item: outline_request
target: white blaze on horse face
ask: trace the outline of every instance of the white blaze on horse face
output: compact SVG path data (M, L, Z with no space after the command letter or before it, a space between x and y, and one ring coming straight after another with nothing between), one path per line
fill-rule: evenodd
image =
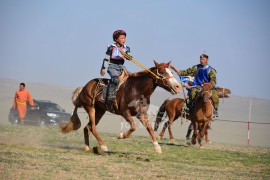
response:
M165 68L166 72L169 76L169 81L171 84L174 90L178 93L180 92L180 85L173 75L171 71L169 70L171 69Z

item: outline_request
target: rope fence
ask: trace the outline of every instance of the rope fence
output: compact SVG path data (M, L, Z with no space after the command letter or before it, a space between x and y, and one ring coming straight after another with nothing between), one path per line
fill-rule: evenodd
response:
M219 121L232 122L243 123L247 123L249 122L247 121L242 121L230 120L218 119L214 119L214 121ZM248 123L256 124L270 124L270 123L261 122L257 122L251 121Z
M248 121L240 121L234 120L220 119L213 119L214 122L217 121L229 122L236 123L248 123ZM270 121L269 123L265 122L261 122L249 121L250 124L261 124L270 125ZM118 115L110 113L106 113L103 115L109 115L118 116ZM155 115L148 115L149 119L151 116L152 118L157 116ZM85 112L77 112L80 113L87 113ZM181 118L180 116L179 118ZM165 117L164 119L166 119Z

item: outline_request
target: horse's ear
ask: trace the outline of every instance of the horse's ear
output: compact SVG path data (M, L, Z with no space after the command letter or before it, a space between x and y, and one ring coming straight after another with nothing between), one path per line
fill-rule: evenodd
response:
M169 61L166 65L168 69L170 66L171 61Z
M158 64L154 59L154 63L157 68L159 66L159 62Z

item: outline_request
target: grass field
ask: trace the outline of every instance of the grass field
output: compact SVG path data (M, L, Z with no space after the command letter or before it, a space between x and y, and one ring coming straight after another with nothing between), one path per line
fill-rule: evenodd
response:
M83 152L83 133L81 129L75 132L67 134L61 134L57 127L39 128L40 127L22 126L0 125L0 179L105 179L147 179L151 178L158 179L270 179L270 147L253 147L214 143L210 144L206 144L204 149L199 149L198 145L188 147L184 141L178 140L176 145L170 145L167 140L163 140L160 144L164 154L154 154L154 148L149 137L132 136L128 139L122 140L118 140L115 134L100 134L103 138L108 146L110 153L101 155ZM92 135L90 138L92 146L98 146Z

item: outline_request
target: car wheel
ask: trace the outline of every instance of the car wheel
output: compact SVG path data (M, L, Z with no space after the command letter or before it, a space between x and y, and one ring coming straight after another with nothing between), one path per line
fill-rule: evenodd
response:
M12 125L16 125L14 126L18 125L19 119L18 118L14 118L12 121Z
M41 119L39 122L39 126L41 127L45 127L45 121Z

